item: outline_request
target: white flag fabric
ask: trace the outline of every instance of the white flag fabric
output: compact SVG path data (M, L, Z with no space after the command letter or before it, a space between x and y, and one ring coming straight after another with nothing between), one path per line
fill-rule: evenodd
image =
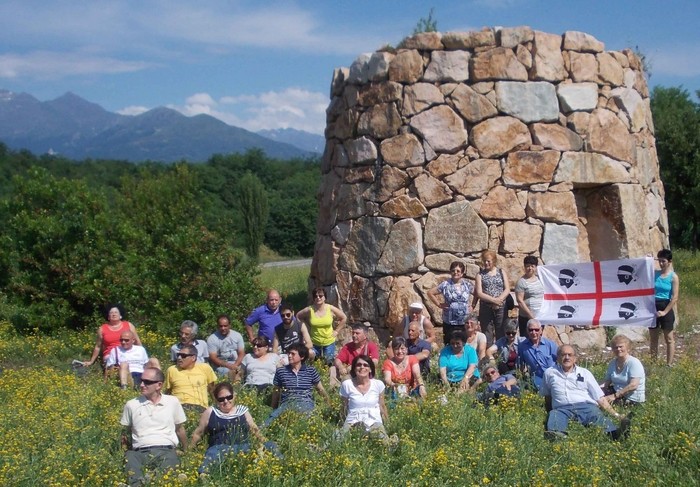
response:
M652 258L643 258L583 263L538 266L538 274L544 288L543 304L536 316L543 324L601 326L654 326L656 317L654 297L654 271Z

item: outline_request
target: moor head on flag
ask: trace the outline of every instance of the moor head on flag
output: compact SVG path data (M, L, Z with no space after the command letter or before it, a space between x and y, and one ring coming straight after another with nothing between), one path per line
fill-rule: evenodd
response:
M578 273L576 269L570 269L566 268L560 270L559 275L559 282L561 286L568 289L573 286L578 284L578 280L577 277Z
M619 283L623 283L627 285L633 281L637 281L636 268L631 265L620 265L618 268L617 275Z

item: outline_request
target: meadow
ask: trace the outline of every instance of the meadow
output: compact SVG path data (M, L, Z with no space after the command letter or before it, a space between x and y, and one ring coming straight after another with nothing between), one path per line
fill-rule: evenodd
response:
M444 391L436 384L430 385L428 399L422 402L403 401L389 411L388 432L401 438L395 450L375 441L353 434L340 441L333 437L340 420L340 398L333 392L331 407L319 400L316 412L307 419L288 412L264 432L267 438L277 442L285 458L253 452L231 457L206 479L200 479L195 472L203 456L204 445L183 455L179 470L154 479L152 485L362 485L531 485L535 486L586 485L700 485L700 369L696 363L700 292L700 257L679 251L673 258L682 283L681 326L684 350L675 367L668 368L638 352L647 369L647 403L635 412L630 437L626 442L612 442L600 431L573 426L568 440L552 444L543 439L544 401L532 394L485 409L464 396L449 395L445 405L438 398ZM72 358L86 358L92 348L94 330L63 332L50 336L37 333L21 336L7 323L0 323L0 366L0 403L0 485L25 486L116 485L123 481L123 454L119 445L119 420L124 403L137 394L103 382L96 365L83 377L69 368ZM284 269L265 269L260 277L262 287L275 287L298 305L304 302L307 267ZM150 354L163 359L175 339L177 325L169 336L144 329L139 332ZM271 411L255 393L240 391L237 401L248 406L259 424ZM599 379L603 377L605 362L585 363ZM188 413L187 430L192 433L198 418ZM204 324L202 334L210 332L212 327Z

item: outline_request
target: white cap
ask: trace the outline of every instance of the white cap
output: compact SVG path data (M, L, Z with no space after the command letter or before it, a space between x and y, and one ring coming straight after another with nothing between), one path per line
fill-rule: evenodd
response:
M413 302L415 303L411 303L409 306L410 309L423 310L424 308L423 304L420 302Z

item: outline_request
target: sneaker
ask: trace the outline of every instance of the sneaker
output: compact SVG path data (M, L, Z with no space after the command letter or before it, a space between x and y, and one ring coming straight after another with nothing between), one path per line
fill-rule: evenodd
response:
M567 438L567 434L563 432L557 431L549 431L549 430L544 432L544 438L549 441L555 441L562 440Z

